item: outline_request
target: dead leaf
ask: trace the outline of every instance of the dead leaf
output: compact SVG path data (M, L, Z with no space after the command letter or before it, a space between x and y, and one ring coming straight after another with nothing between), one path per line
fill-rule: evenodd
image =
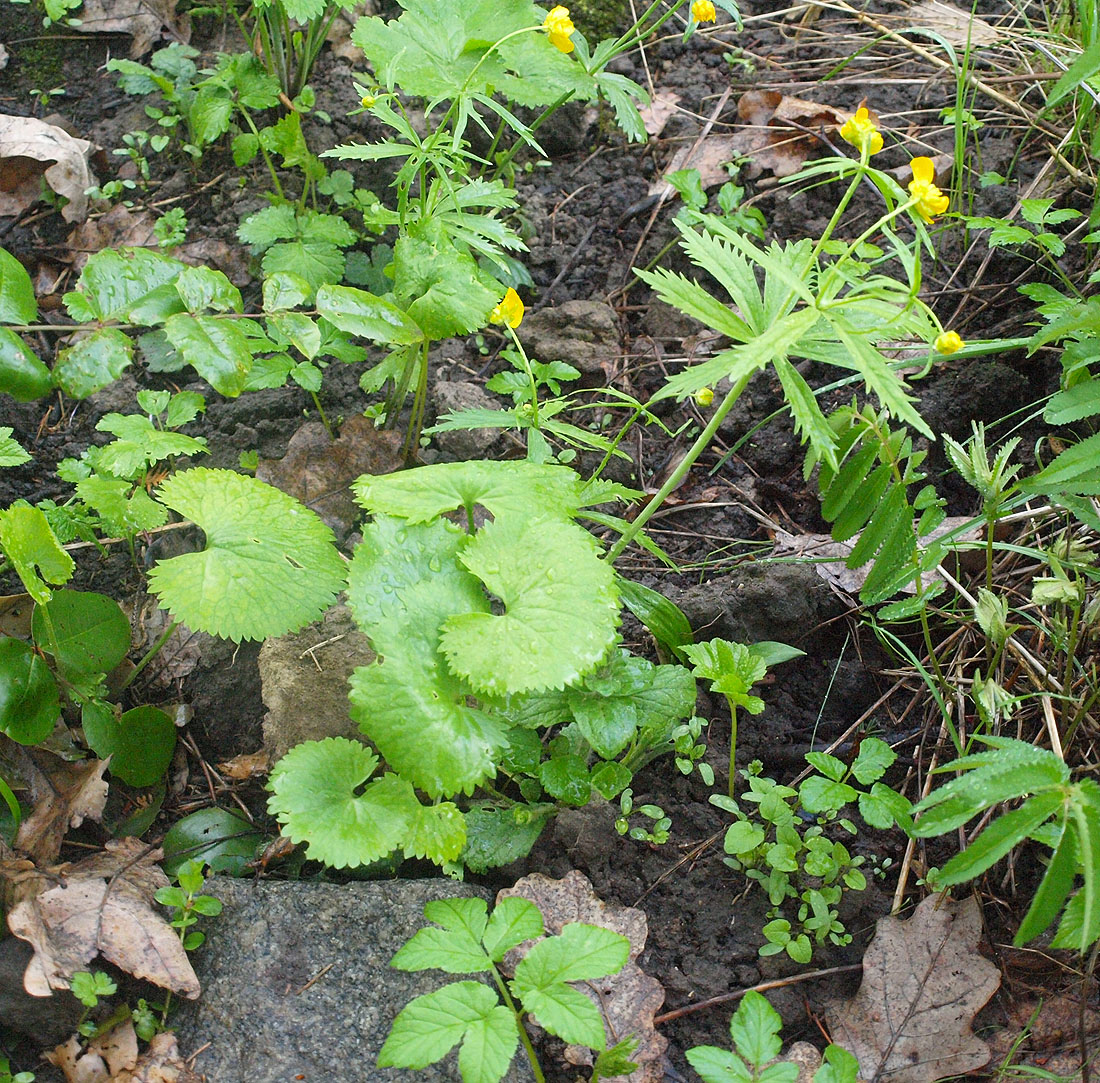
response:
M88 200L84 190L98 183L87 162L95 145L86 140L74 138L60 128L31 117L0 115L0 216L19 215L39 201L41 180L43 176L53 191L69 200L60 212L67 222L83 221L87 217Z
M135 213L123 205L118 204L105 214L84 222L71 232L67 239L67 245L73 252L73 270L79 273L91 255L107 248L127 247L156 247L158 243L154 230L155 220L152 214L144 210Z
M751 159L758 171L768 169L777 177L786 177L798 171L820 143L814 136L820 130L831 137L852 116L852 112L770 91L754 91L743 93L738 103L738 113L743 127L728 138L731 144L730 157L741 156ZM870 111L869 118L877 125L878 117Z
M673 91L661 90L654 95L649 105L639 110L645 130L649 136L658 136L671 116L677 111L681 96Z
M981 913L973 896L956 903L942 895L925 898L907 921L890 915L878 920L876 934L863 958L863 982L855 996L827 1013L833 1041L852 1052L859 1061L863 1080L887 1080L891 1083L926 1083L975 1070L989 1062L991 1052L987 1044L971 1032L972 1019L1000 986L1000 970L976 951L981 934Z
M254 280L249 270L247 254L241 245L232 245L221 239L213 237L206 237L196 241L188 242L173 250L172 255L180 261L194 266L203 265L211 266L225 274L234 285L242 287Z
M513 896L526 898L539 908L548 934L557 935L567 923L580 922L604 927L629 938L631 946L628 961L619 973L587 983L576 983L578 988L593 1000L603 1015L609 1046L632 1034L638 1038L638 1045L631 1058L639 1067L628 1076L616 1077L635 1083L659 1083L664 1077L664 1054L669 1041L654 1030L653 1017L664 1002L664 986L637 967L636 960L644 949L647 935L646 915L639 909L608 903L596 896L591 884L580 872L572 871L558 881L537 873L522 878L511 888L498 892L496 901ZM565 1055L568 1064L592 1065L592 1052L586 1048L567 1045ZM506 954L502 967L510 974L535 941L529 941Z
M31 617L33 610L33 601L28 593L0 597L0 635L29 640L31 636Z
M190 21L187 15L176 16L176 0L84 0L78 23L71 28L86 33L124 33L132 36L130 57L134 59L143 56L163 34L186 45L190 39Z
M2 872L16 879L16 902L7 915L10 932L29 942L36 951L24 975L24 989L33 996L48 996L55 989L66 989L74 972L85 969L97 954L129 973L192 999L199 995L199 983L176 933L155 907L154 893L169 882L155 862L163 855L135 838L108 841L106 851L74 864L68 863L30 873L24 868Z
M402 435L397 431L376 429L369 419L358 415L348 419L334 442L320 422L307 422L291 437L285 456L278 460L260 459L255 476L294 496L316 512L338 535L350 531L363 513L355 502L350 489L351 482L363 474L386 474L399 469L404 461L401 453Z
M912 5L903 16L908 25L928 28L953 45L966 46L994 45L1004 41L1005 34L970 12L938 0L923 0L923 2Z
M99 822L106 803L108 784L102 777L108 765L107 760L90 760L71 764L50 756L44 769L42 756L32 762L35 769L28 780L34 805L32 812L21 824L14 841L14 848L30 857L40 866L53 862L59 854L63 838L70 827L79 827L86 817Z
M155 1035L132 1072L124 1071L117 1076L113 1083L200 1083L200 1077L188 1067L180 1056L175 1034L169 1031Z
M152 662L143 674L143 680L156 682L157 686L165 688L180 681L193 671L202 656L201 639L183 624L179 624L162 646ZM134 638L134 650L147 651L167 629L173 620L153 596L139 594L122 605L130 620Z
M270 767L270 756L266 750L262 749L250 754L241 754L228 761L216 765L219 773L225 777L235 780L245 780L266 775Z
M672 157L661 176L650 185L649 195L662 194L673 189L663 177L682 169L697 169L700 175L700 183L704 189L729 181L729 174L725 167L738 153L735 147L735 137L727 135L711 135L695 144L681 147Z
M84 1051L76 1035L45 1055L45 1059L62 1070L68 1083L112 1083L123 1071L128 1072L138 1064L138 1044L132 1021L128 1019L107 1032L92 1039Z

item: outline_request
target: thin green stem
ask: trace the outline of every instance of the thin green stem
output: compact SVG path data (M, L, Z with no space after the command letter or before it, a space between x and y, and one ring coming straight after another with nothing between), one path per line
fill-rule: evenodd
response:
M0 776L0 795L7 805L13 820L16 832L20 825L22 819L20 806L12 790L8 785L2 776Z
M531 398L532 413L531 420L532 426L535 430L539 430L539 418L538 385L524 348L513 327L506 325L509 334L520 356L524 370L528 378Z
M659 490L652 496L643 509L608 552L605 559L612 565L634 539L667 498L676 488L711 442L720 425L744 390L755 373L751 373L742 377L734 384L682 460Z
M179 621L172 621L157 639L123 682L119 688L119 693L125 690L137 677L152 660L161 649L179 625Z
M735 768L738 723L737 716L737 707L735 703L730 697L726 697L731 713L731 731L729 761L728 794L732 800L735 794L736 766Z
M524 1013L516 1004L498 968L494 964L492 971L495 983L502 998L514 1017L518 1034L526 1052L536 1083L545 1083L545 1078L532 1043L524 1025L523 1018Z

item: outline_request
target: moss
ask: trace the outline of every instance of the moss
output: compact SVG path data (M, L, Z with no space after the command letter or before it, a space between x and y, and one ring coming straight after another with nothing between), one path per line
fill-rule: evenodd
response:
M565 6L569 7L571 19L593 47L599 41L607 37L621 33L630 23L630 9L628 0L566 0Z
M21 19L27 19L25 24L40 29L40 35L11 48L19 79L25 81L28 87L47 89L64 85L66 76L66 61L72 44L53 35L49 29L41 29L45 11L42 0L33 0L29 9L22 9Z

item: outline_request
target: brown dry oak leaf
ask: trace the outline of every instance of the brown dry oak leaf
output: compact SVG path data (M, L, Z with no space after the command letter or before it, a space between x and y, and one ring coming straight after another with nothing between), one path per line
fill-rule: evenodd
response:
M68 201L61 210L62 217L69 222L84 221L89 206L85 190L97 184L88 164L88 158L95 144L71 136L61 128L32 117L0 115L0 216L19 215L40 200L42 178L53 191Z
M785 177L797 172L820 144L814 136L820 131L834 139L839 128L852 116L852 112L770 91L753 90L743 94L738 103L738 113L742 126L731 138L731 156L742 156L751 159L758 171L768 169L777 177ZM878 117L869 111L869 119L878 126Z
M34 804L30 815L22 821L14 841L14 847L43 867L57 859L64 836L70 827L78 827L86 819L100 821L106 802L109 784L102 778L109 761L95 759L74 763L67 763L58 757L42 755L28 761L32 769L28 779Z
M958 902L932 895L921 902L907 921L890 915L878 920L876 933L863 959L863 981L856 995L828 1012L832 1041L853 1053L859 1061L861 1078L867 1083L926 1083L979 1069L990 1060L990 1048L971 1032L972 1019L1000 986L1000 970L976 951L981 933L981 913L973 896Z
M664 986L637 967L636 960L644 949L648 930L645 914L638 909L605 902L596 895L590 882L580 872L572 871L558 881L537 873L521 878L512 888L499 891L496 901L513 896L526 898L540 909L547 934L558 935L566 923L577 922L601 926L627 937L631 944L628 960L620 973L575 985L593 1000L603 1015L608 1047L633 1034L639 1042L629 1059L639 1066L630 1076L616 1077L634 1083L660 1083L664 1077L663 1057L669 1041L654 1030L653 1018L664 1002ZM532 939L505 955L501 968L509 975L533 944ZM592 1051L576 1046L566 1046L566 1061L575 1065L591 1065Z
M0 868L6 878L15 881L15 901L8 914L10 932L30 943L36 951L24 975L24 988L33 996L48 996L55 989L68 989L72 974L85 969L97 953L124 971L191 999L199 996L199 983L177 935L156 907L154 893L169 882L155 862L163 852L151 849L138 839L109 840L106 851L81 861L38 870Z

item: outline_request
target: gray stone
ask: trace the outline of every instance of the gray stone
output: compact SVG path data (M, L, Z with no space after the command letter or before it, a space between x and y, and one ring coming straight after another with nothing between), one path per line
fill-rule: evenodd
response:
M471 381L436 381L431 392L432 408L437 419L443 415L471 409L483 409L496 410L502 407L501 400L492 396L480 385ZM459 461L486 458L502 431L490 427L437 433L433 439L445 457Z
M258 663L264 704L268 709L263 723L264 747L276 760L300 742L334 736L362 739L362 734L349 715L348 680L355 667L369 664L375 657L364 634L358 630L347 607L340 604L329 610L322 620L295 633L266 641L260 650Z
M614 309L604 303L590 300L574 300L529 315L521 325L520 334L528 355L544 363L563 361L575 367L583 376L604 381L621 353Z
M396 1014L412 997L433 991L453 978L436 971L402 972L388 966L393 953L424 924L423 905L430 900L475 896L491 899L490 890L446 880L363 882L341 885L245 880L212 878L207 889L224 903L223 914L207 923L207 941L192 957L203 990L200 999L183 1005L173 1019L184 1056L199 1051L195 1070L213 1083L287 1083L298 1078L327 1083L373 1083L390 1080L455 1083L460 1079L455 1053L413 1075L403 1070L377 1068L377 1055ZM511 1083L531 1079L520 1053L505 1079Z
M74 1031L83 1013L83 1007L69 991L59 991L49 997L36 997L25 992L22 978L35 951L29 943L16 937L0 938L0 1026L21 1033L43 1047L63 1042Z
M718 637L749 644L763 640L778 640L800 646L820 625L843 612L843 605L810 565L745 563L733 573L684 590L675 601L684 612L700 641Z

